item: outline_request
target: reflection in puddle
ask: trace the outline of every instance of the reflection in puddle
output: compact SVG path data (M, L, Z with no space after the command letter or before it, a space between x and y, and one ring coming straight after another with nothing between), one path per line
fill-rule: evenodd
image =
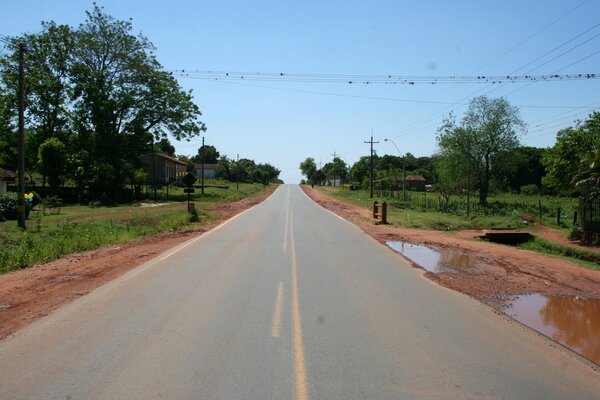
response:
M527 326L551 338L596 363L600 364L600 301L592 299L547 296L539 294L516 296L511 306L504 310L506 314Z
M436 250L426 246L403 242L391 241L387 241L387 245L393 249L428 271L435 273L446 272L450 272L452 269L473 267L477 261L477 257L470 256L456 251L446 250Z

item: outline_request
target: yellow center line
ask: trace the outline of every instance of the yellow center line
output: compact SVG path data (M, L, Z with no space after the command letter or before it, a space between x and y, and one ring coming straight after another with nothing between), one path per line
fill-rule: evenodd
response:
M281 318L283 305L283 282L279 282L278 287L276 300L272 319L271 336L274 337L280 337Z
M293 328L294 350L295 361L296 397L299 400L309 400L306 376L306 372L302 332L301 318L298 291L297 266L295 243L293 225L293 213L290 218L291 257L292 261L292 280L291 284Z

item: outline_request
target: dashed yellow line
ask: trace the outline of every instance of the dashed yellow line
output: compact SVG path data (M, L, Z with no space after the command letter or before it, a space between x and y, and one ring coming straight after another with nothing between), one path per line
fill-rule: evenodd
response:
M293 213L290 217L290 227L292 274L291 284L292 306L293 330L294 351L295 365L296 391L296 400L309 400L306 373L304 350L302 335L302 329L300 308L299 303L296 254L293 225Z
M283 282L279 282L276 299L272 320L271 333L271 337L280 337L281 319L283 304Z

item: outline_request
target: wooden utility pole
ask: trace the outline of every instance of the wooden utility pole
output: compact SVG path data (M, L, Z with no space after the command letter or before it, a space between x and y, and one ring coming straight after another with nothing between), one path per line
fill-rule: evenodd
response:
M239 152L236 157L236 190L239 190Z
M374 167L373 152L374 154L373 144L377 144L380 142L374 142L373 139L373 134L371 134L371 136L370 141L366 141L363 143L370 144L370 198L373 198L373 193L374 177L373 175L374 171Z
M18 178L19 182L18 205L18 226L23 229L26 229L25 192L25 151L24 128L24 60L25 46L24 42L19 44L18 67L18 132L19 136L18 141Z
M205 138L203 135L202 139L201 156L201 194L204 195L204 177L205 159L205 147L204 149L205 143Z
M332 154L333 160L332 164L335 163L335 159L340 155L334 150L334 153ZM333 187L335 187L336 175L335 169L334 168L333 175Z

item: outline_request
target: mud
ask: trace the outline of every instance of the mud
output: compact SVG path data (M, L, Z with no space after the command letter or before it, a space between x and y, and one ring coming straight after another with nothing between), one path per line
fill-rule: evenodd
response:
M578 297L565 297L536 294L515 296L503 310L507 315L571 349L586 358L600 365L600 301L596 299L589 299Z
M462 252L447 249L443 250L438 250L427 246L403 242L388 241L387 245L395 251L401 254L406 258L413 262L416 266L421 267L428 271L433 273L452 272L456 269L473 268L477 266L482 260L475 256L466 254Z

